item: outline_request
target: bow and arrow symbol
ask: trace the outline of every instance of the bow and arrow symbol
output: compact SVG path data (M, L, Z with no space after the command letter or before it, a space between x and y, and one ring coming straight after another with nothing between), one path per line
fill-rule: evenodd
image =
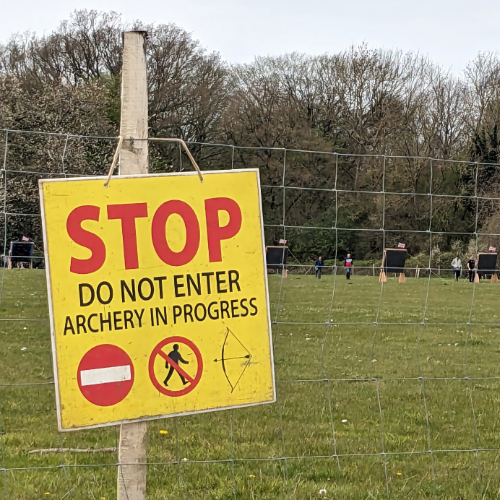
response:
M228 382L231 388L231 393L234 391L243 375L251 362L252 356L248 350L243 344L234 334L228 327L227 330L223 345L222 346L221 359L215 359L214 362L221 362L223 371ZM244 364L243 370L234 384L231 381L227 372L226 367L226 361L236 360L239 359L245 359L247 360ZM246 352L246 355L228 358L224 356L226 346L228 339L230 335L237 341Z

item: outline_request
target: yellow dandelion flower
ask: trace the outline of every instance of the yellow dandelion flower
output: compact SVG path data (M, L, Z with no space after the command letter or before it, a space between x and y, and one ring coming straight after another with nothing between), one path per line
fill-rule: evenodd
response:
M255 475L250 475L247 477L254 478L255 478Z
M164 435L168 434L168 431L164 430L160 430L160 432L159 430L160 434Z
M402 472L397 472L397 476L402 476Z

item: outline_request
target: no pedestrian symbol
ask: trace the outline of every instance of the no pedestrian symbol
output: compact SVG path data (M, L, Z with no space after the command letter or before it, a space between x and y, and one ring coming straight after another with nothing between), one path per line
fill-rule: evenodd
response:
M125 351L115 345L103 344L92 348L83 356L78 367L77 377L79 387L84 397L90 402L95 405L104 407L116 405L124 399L129 394L134 382L134 367L131 359Z
M178 336L172 336L161 341L154 349L149 360L149 375L153 384L158 391L167 396L176 397L182 396L192 391L198 384L201 378L203 367L203 360L199 349L192 341L186 338ZM161 376L157 376L157 370L155 370L155 363L158 357L162 358L164 365L164 370ZM174 384L174 377L180 378L182 384L182 388L178 390L168 388L170 384ZM186 367L191 363L197 365L196 372L193 376L194 369ZM191 358L194 353L194 359L187 359L189 354Z

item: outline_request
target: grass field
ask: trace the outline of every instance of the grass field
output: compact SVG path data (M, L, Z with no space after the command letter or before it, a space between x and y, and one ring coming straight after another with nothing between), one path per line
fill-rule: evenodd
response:
M477 285L440 278L408 279L404 285L391 278L382 288L377 278L355 276L349 285L343 276L324 275L320 281L311 276L269 276L278 404L150 422L148 431L148 499L176 498L209 499L296 499L325 498L329 499L428 498L459 499L500 498L500 300L500 285L483 282ZM5 270L0 310L0 420L1 442L0 499L111 499L116 497L117 453L29 455L30 450L55 447L100 448L117 446L118 427L58 434L57 427L44 270Z

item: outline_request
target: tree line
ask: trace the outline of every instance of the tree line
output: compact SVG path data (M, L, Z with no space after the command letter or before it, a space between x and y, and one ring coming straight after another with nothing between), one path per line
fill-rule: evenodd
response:
M120 116L120 77L123 30L143 29L148 32L149 137L179 137L194 144L190 147L203 168L254 167L260 168L268 244L285 237L299 262L309 260L319 252L333 258L336 248L362 259L381 254L381 248L404 240L416 254L435 244L448 251L455 245L470 246L470 236L448 233L499 232L500 208L495 200L477 200L475 196L498 197L500 183L497 166L476 166L476 162L497 163L500 155L500 59L494 54L479 54L458 77L421 55L393 50L380 50L361 45L337 53L310 55L294 53L273 57L257 57L251 64L231 64L213 52L208 52L191 34L172 24L147 25L139 21L126 25L118 13L79 10L50 34L39 36L33 33L16 34L0 45L0 128L105 137L118 135ZM9 213L37 213L37 175L17 174L16 170L61 174L104 174L116 143L106 140L10 134L8 156L6 206ZM151 143L150 171L173 171L186 167L187 160L175 146ZM38 220L14 216L8 223L9 236L26 231L39 238ZM429 241L428 229L445 233ZM434 161L414 157L458 160L454 163ZM492 236L479 241L482 246L496 242ZM381 229L391 230L384 234L359 229ZM209 143L236 147L205 146ZM274 148L254 150L245 147Z

